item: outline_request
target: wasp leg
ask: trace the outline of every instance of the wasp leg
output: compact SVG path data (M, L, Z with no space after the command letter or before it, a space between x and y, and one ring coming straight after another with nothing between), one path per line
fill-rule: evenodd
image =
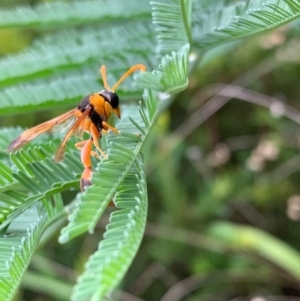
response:
M101 138L101 132L99 132L99 131L93 123L90 126L90 132L92 136L94 145L96 148L104 158L107 158L107 156L104 151L100 148L98 140L99 139Z
M84 146L90 139L89 140L81 141L75 144L75 146L78 150L82 150L82 149ZM93 151L92 150L90 154L95 157L98 158L99 158L99 155L95 152Z
M118 130L107 123L108 122L102 121L102 125L104 129L104 130L108 131L108 129L112 130L114 133L118 134L119 132Z
M90 157L93 144L93 140L92 137L88 140L84 141L85 143L82 148L81 151L81 160L84 166L84 170L81 177L80 181L80 185L81 191L84 191L85 187L91 185L91 178L92 172L91 159Z

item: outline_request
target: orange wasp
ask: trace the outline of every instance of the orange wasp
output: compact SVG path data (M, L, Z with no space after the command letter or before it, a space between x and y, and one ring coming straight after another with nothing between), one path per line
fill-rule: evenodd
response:
M24 146L24 145L43 133L51 131L56 127L74 118L74 122L66 134L57 151L54 158L54 162L60 162L63 158L67 142L73 134L82 134L86 132L90 134L89 139L75 144L75 147L81 151L81 158L84 168L81 178L80 183L81 190L83 191L85 186L91 185L91 177L92 169L90 155L98 157L97 152L92 151L92 145L99 151L102 156L106 157L106 155L99 146L99 140L104 132L106 134L109 129L118 134L117 129L107 123L107 120L113 112L121 119L121 115L118 95L114 92L119 85L131 74L137 70L143 71L147 70L143 64L137 64L130 68L117 82L111 89L109 86L106 77L106 67L102 64L100 71L104 85L104 90L88 95L82 99L76 108L41 124L25 131L8 146L7 151L12 152Z

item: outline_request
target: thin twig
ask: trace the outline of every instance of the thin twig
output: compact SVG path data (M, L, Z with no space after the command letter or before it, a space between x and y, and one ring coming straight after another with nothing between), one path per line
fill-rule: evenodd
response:
M226 86L221 90L205 104L196 111L183 123L173 132L170 136L181 137L185 138L187 136L196 128L205 121L227 103L232 97L222 96L222 94L226 95L230 88ZM281 66L281 63L277 62L272 59L270 59L259 64L252 69L249 70L233 81L230 85L235 85L239 86L239 89L235 91L237 94L244 89L243 87L248 85L256 80L261 77ZM204 90L200 89L193 98L195 99L199 98L202 94ZM171 137L172 141L173 137Z
M167 291L160 301L175 301L182 300L186 296L196 290L206 286L223 283L238 283L242 282L249 283L265 283L271 285L276 285L281 286L283 281L277 281L273 275L273 271L270 271L271 274L266 276L265 274L261 275L258 274L256 269L250 269L247 271L243 270L239 270L235 271L231 269L227 269L225 270L221 270L215 271L211 273L205 274L200 274L191 276L179 282ZM296 283L295 285L287 285L294 289L299 290L299 288Z
M279 99L274 97L269 96L264 94L234 85L220 84L215 84L203 88L207 90L211 93L230 98L234 98L255 104L260 105L276 112L276 108L279 116L284 116L300 125L300 111L297 110L287 105ZM204 93L206 92L204 89Z
M293 157L282 164L271 172L270 172L265 176L266 181L270 182L274 185L275 185L282 181L286 178L290 176L294 173L298 171L300 168L300 155L298 154Z
M130 292L134 294L135 295L141 295L151 286L154 281L154 280L159 279L167 286L165 287L170 287L174 285L178 280L178 279L167 270L165 266L160 263L154 263L152 264L147 266L132 284L130 287Z
M135 296L127 292L120 290L115 290L112 294L111 298L105 299L107 300L111 300L128 301L145 301L145 300Z

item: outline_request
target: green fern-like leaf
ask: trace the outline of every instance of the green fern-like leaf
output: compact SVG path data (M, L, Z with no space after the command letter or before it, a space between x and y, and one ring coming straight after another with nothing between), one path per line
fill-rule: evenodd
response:
M158 41L158 45L157 50L159 54L168 54L174 51L179 51L183 45L188 44L192 44L191 27L192 13L191 15L192 1L190 0L171 0L173 1L151 2L152 8L153 23L154 23L156 32L158 33L157 37Z
M111 292L113 288L117 286L127 270L135 255L142 239L146 222L147 210L147 198L146 183L144 174L142 161L139 156L134 165L134 169L127 173L126 177L122 183L118 188L115 202L118 210L111 214L110 222L104 235L104 239L100 242L98 250L92 255L86 265L85 272L79 278L72 297L73 301L94 300L101 300Z
M64 77L69 77L65 72L68 71L82 69L85 65L88 70L94 65L93 74L93 78L97 78L98 71L101 64L107 64L109 69L115 69L120 70L125 69L139 60L150 67L153 62L150 53L154 53L153 40L154 42L154 33L150 25L150 19L139 23L138 31L133 27L133 23L117 24L107 25L104 31L101 26L91 27L85 27L80 30L67 30L47 36L40 40L35 41L32 46L19 54L9 56L0 60L0 85L4 86L14 84L25 80L40 79L47 76L63 74ZM1 95L1 99L6 99L14 104L18 104L20 98L9 90ZM41 88L35 92L36 98L42 97L44 92ZM115 47L115 40L118 40L118 48ZM87 80L92 78L88 73ZM67 90L67 86L62 90ZM147 57L144 53L148 53ZM81 70L81 74L85 74Z
M88 23L93 23L112 21L127 20L128 16L135 18L150 17L150 9L148 1L142 0L137 2L132 0L125 1L114 1L113 7L109 1L91 1L73 1L71 2L57 1L41 3L34 7L26 6L26 5L11 9L5 9L0 11L0 28L20 27L23 28L36 28L40 29L46 27L61 26L70 25L68 26L80 25Z
M7 166L4 165L5 169L1 170L1 175L7 174L7 181L2 185L0 194L1 198L0 207L1 212L0 217L0 229L3 229L25 210L38 201L46 197L74 187L78 187L78 175L82 172L80 168L80 163L77 153L67 153L64 162L60 164L56 164L52 159L58 145L52 143L41 147L37 147L33 149L22 150L11 156L15 171L12 174L8 173Z
M185 89L188 85L188 67L189 45L185 45L185 46L181 48L179 52L174 52L170 55L165 55L162 59L160 70L151 72L145 72L135 77L137 87L141 87L156 90L166 93L177 93Z
M99 68L95 66L92 70L83 69L66 76L59 76L49 80L14 86L4 89L0 92L0 96L3 100L0 106L1 109L0 114L16 114L16 108L20 109L24 112L51 108L64 107L67 105L74 107L79 103L80 99L92 92L101 90L103 85L99 81L97 72ZM124 84L118 91L121 100L125 102L128 99L135 99L140 94L128 85ZM120 70L118 70L111 68L109 72L112 74L120 74ZM110 74L109 81L113 83L117 80L116 76L112 77ZM128 65L127 65L126 61L124 61L119 65L123 65L125 71ZM23 98L19 98L21 94Z
M195 12L193 16L193 33L195 45L200 49L205 49L213 47L219 44L270 30L297 19L300 15L300 3L296 0L272 0L268 1L258 0L253 1L249 1L248 5L241 3L232 4L225 6L224 4L217 7L213 3L211 7L204 10L199 3L196 3L195 8Z
M48 205L49 200L45 199L44 205L40 205L29 208L10 225L6 234L0 234L0 300L12 300L20 284L23 275L26 271L39 240L44 230L54 221L63 216L64 213L62 199L57 194L51 206Z

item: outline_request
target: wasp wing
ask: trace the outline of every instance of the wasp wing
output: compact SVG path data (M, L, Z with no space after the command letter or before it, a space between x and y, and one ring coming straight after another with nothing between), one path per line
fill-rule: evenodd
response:
M90 112L90 108L89 108L82 113L82 114L76 121L68 131L65 136L58 149L55 155L54 160L55 162L59 162L63 160L63 158L67 141L69 140L71 136L78 132L80 126L83 121L84 123L84 121L89 114Z
M7 151L8 152L12 152L22 147L29 142L38 136L44 133L51 131L57 126L58 126L72 118L75 117L75 113L76 109L73 109L57 117L43 123L27 130L25 131L19 136L8 146Z

